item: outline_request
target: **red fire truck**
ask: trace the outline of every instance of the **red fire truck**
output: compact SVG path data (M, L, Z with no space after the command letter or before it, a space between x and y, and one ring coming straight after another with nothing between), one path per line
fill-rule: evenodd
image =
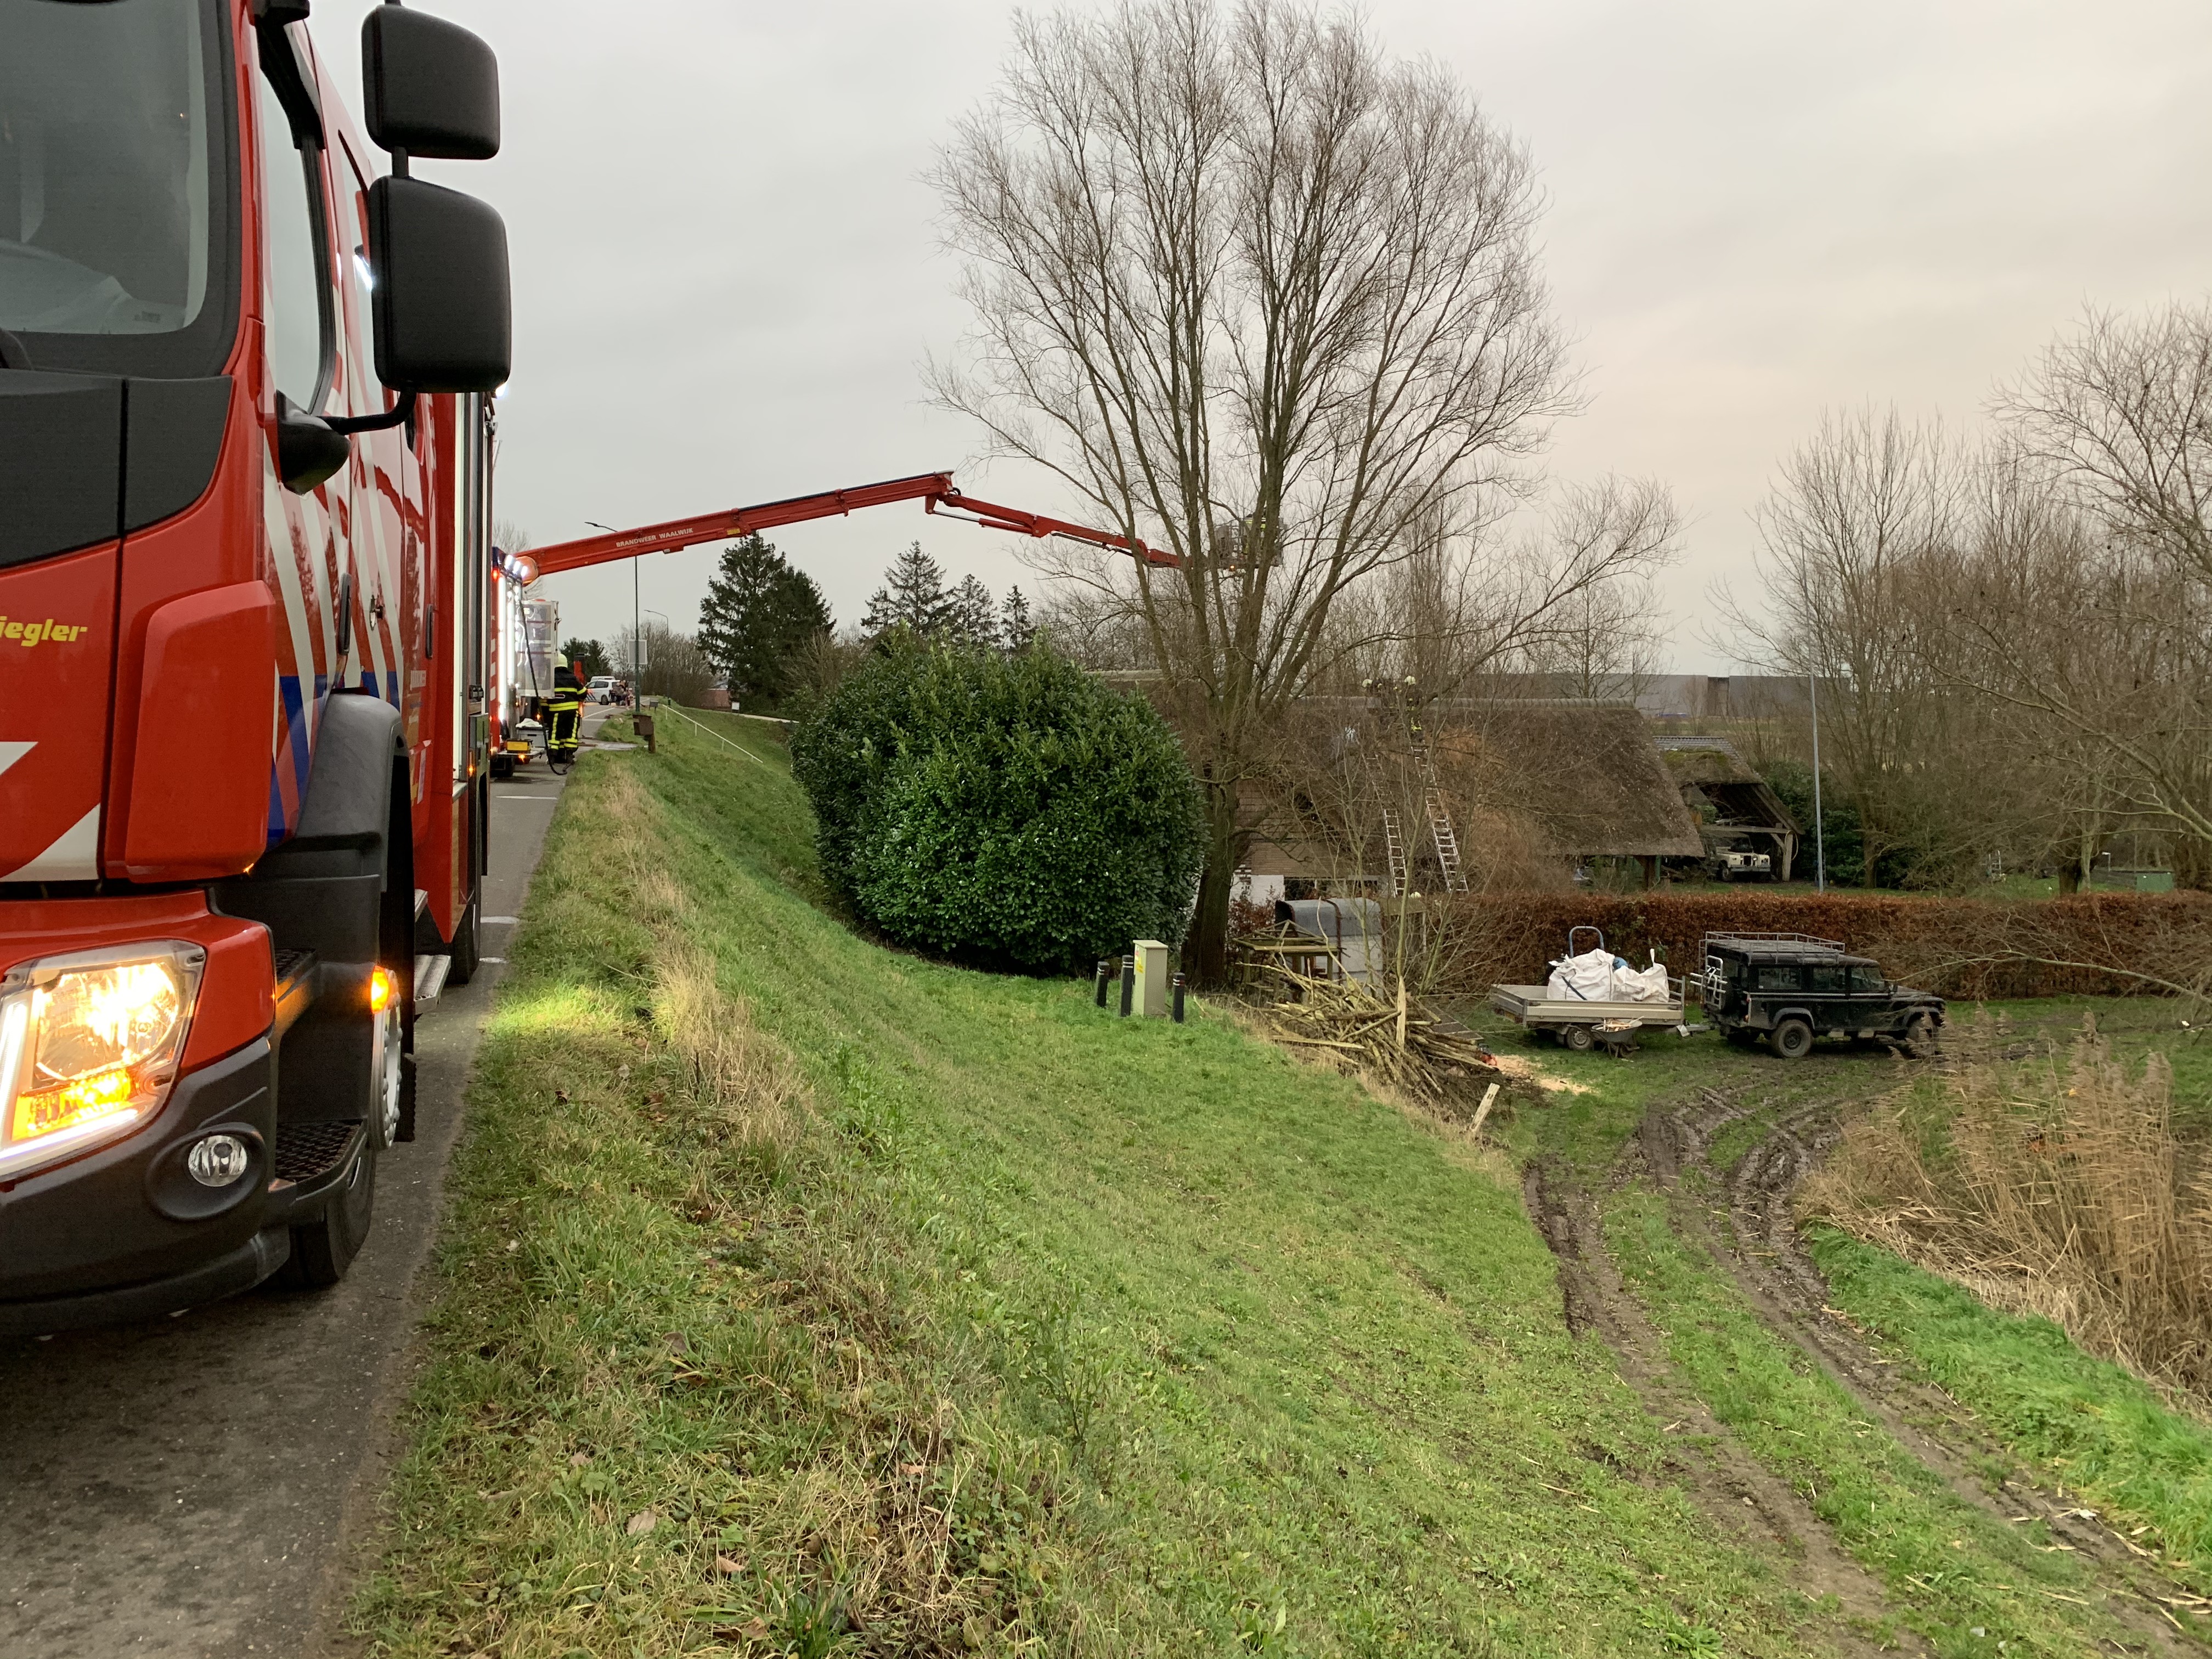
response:
M465 981L475 968L484 835L487 537L492 392L508 374L508 276L504 227L486 204L410 175L408 158L484 159L499 148L497 64L483 41L434 15L382 4L363 26L365 125L381 167L311 46L305 0L0 0L0 1333L40 1332L173 1310L285 1273L310 1286L343 1276L369 1228L379 1157L412 1134L411 1036L417 969Z
M509 368L509 289L504 227L483 203L410 176L408 158L486 159L499 147L497 64L476 36L390 0L363 25L365 128L391 161L381 170L312 49L304 0L0 0L0 1336L167 1314L284 1275L309 1288L340 1279L369 1231L379 1158L412 1137L415 1009L476 969L491 760L521 710L520 595L534 576L903 500L1018 534L1071 536L1160 565L1175 561L1133 539L967 498L940 472L711 514L507 557L489 546L493 393Z

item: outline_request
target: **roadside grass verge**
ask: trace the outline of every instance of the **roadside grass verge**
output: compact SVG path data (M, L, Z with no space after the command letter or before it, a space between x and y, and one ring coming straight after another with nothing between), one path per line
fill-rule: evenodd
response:
M1334 1077L1296 1064L1201 1006L1186 1026L1102 1015L1081 984L977 975L896 955L858 939L819 908L800 800L761 731L736 731L750 759L669 720L657 755L586 756L556 818L471 1091L423 1377L410 1409L382 1568L356 1604L356 1623L389 1654L1001 1653L1584 1656L1818 1651L1833 1622L1669 1481L1665 1440L1596 1342L1566 1334L1552 1260L1491 1161Z
M828 1153L797 1067L719 982L713 960L686 935L694 905L666 859L659 811L631 776L600 763L580 769L533 891L473 1086L469 1136L454 1167L429 1367L412 1407L387 1560L356 1607L357 1622L392 1653L836 1652L860 1622L887 1650L926 1650L1012 1626L1051 1623L1057 1586L1089 1571L1054 1513L1066 1474L1044 1443L1011 1431L978 1395L971 1363L902 1289L903 1232ZM1085 1602L1111 1610L1112 1586L1094 1585Z

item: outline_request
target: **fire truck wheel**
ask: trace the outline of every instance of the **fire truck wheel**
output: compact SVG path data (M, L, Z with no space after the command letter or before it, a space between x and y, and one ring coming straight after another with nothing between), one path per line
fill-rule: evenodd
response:
M292 1252L283 1273L287 1282L298 1288L319 1289L334 1285L343 1278L368 1236L374 1216L377 1150L366 1138L343 1188L333 1194L322 1217L292 1229Z
M1814 1035L1809 1024L1802 1018L1788 1018L1780 1021L1773 1030L1770 1040L1772 1049L1778 1055L1789 1059L1802 1059L1810 1053L1814 1045Z
M371 1144L380 1152L397 1143L404 1115L405 1079L404 1027L401 1006L394 1000L377 1018L380 1027L377 1045L377 1072L372 1087L369 1128Z
M292 1228L292 1252L284 1273L285 1281L298 1288L321 1289L341 1281L368 1236L373 1223L376 1167L381 1152L393 1145L402 1133L405 1087L404 1025L399 1004L392 1002L376 1017L380 1029L374 1048L376 1070L363 1142L346 1177L319 1218Z

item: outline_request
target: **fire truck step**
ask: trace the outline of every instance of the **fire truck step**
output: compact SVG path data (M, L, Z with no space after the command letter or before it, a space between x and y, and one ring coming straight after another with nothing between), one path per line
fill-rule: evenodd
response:
M447 955L417 955L415 960L415 1004L418 1010L434 1004L441 995L451 966L451 957Z
M312 951L281 950L274 953L275 983L273 991L275 1036L279 1038L311 1006L318 993L318 959Z
M303 1183L322 1176L337 1165L347 1157L363 1126L355 1121L278 1125L274 1176L280 1182Z

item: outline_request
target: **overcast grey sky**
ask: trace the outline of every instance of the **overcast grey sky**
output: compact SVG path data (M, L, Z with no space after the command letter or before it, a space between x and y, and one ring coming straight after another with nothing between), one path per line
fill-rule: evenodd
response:
M2204 173L2212 144L2212 4L2190 0L1377 0L1366 15L1392 51L1440 58L1534 151L1550 202L1542 235L1559 316L1577 339L1590 409L1559 430L1548 464L1559 475L1646 472L1668 479L1692 520L1685 564L1664 584L1681 669L1723 666L1698 634L1711 581L1745 572L1757 540L1748 519L1779 458L1829 405L1874 398L1972 426L1987 391L2089 302L2130 307L2204 292L2212 259ZM498 48L505 76L506 149L495 162L423 170L489 198L505 214L516 264L516 371L502 413L498 509L542 544L617 526L949 466L975 492L1052 512L1073 505L1035 480L973 465L974 431L922 404L916 364L955 345L964 325L921 174L955 118L986 94L1007 46L1010 8L996 0L767 6L684 0L614 7L574 0L432 0ZM951 571L1034 587L1011 539L892 507L772 536L853 621L892 553L916 538ZM610 637L630 616L627 566L549 580L568 633ZM644 561L644 604L691 628L716 555L707 547ZM353 87L363 0L319 0L312 28Z

